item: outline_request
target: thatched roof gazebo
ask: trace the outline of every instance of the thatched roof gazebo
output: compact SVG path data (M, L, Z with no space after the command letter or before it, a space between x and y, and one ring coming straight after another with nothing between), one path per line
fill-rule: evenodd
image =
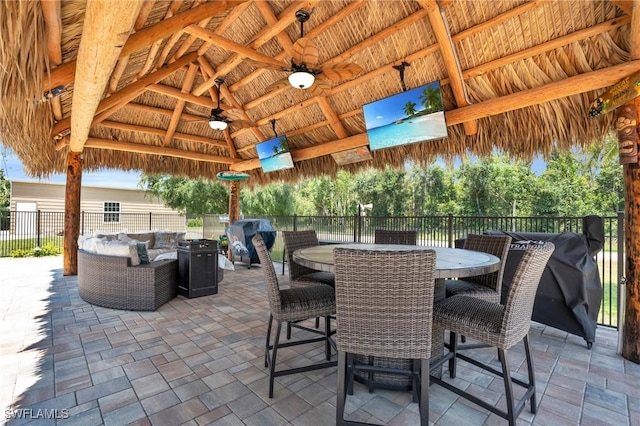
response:
M596 0L557 1L537 0L300 1L104 0L2 1L0 16L0 140L17 153L33 177L66 171L65 274L75 273L81 172L106 167L209 178L224 170L247 172L255 184L370 166L401 165L408 159L427 164L437 156L489 155L496 147L515 157L529 157L592 142L612 129L614 113L591 119L587 113L591 101L609 87L640 70L638 1ZM368 146L362 105L434 81L440 81L449 137L438 140L373 151L370 160L339 166L331 154ZM637 163L625 165L627 188L627 255L629 288L640 290L640 277L634 272L640 264L640 212L632 201L640 197ZM274 136L274 123L278 134L287 134L295 168L263 174L255 145ZM279 81L289 74L280 68L290 68L293 60L320 71L312 88L299 90ZM634 333L627 347L627 356L640 361L640 291L634 291L626 314ZM229 126L224 130L213 130L207 121L211 110L219 105ZM231 200L237 200L238 183L234 183ZM307 20L298 18L300 9L308 12Z

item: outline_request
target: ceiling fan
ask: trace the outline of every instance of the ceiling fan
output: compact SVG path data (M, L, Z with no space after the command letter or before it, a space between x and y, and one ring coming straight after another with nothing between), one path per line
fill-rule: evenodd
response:
M310 17L310 13L302 8L296 12L296 17L300 25L301 37L293 44L293 57L290 65L283 63L282 67L254 60L248 60L255 65L266 69L282 71L290 73L288 77L278 81L269 86L267 90L274 90L289 86L299 89L308 89L313 95L320 95L329 90L330 86L329 80L342 80L351 78L361 72L362 68L354 63L340 63L324 66L318 66L318 50L313 40L304 38L303 25Z
M230 109L224 110L220 108L220 100L221 94L220 87L223 82L224 84L224 79L218 76L215 80L217 87L217 106L211 110L210 115L204 120L195 120L192 122L202 122L207 121L212 129L221 131L226 130L229 124L242 128L254 127L256 124L250 121L240 119L236 119L233 117L226 117L226 115L232 116L235 112L240 112L236 109Z

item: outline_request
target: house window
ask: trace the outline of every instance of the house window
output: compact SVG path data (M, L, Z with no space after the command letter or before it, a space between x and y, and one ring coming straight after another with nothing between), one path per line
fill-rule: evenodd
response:
M104 223L120 223L120 202L104 202L104 209L103 207L104 215Z

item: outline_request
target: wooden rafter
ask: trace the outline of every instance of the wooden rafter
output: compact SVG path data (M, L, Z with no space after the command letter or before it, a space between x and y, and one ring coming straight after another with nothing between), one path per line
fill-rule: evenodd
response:
M610 1L614 4L625 13L630 16L632 15L633 9L633 1L631 0L612 0Z
M155 25L147 27L133 34L122 48L121 55L127 56L139 50L149 46L155 42L169 36L187 26L199 21L208 16L212 16L244 3L249 0L232 0L228 1L221 0L217 1L204 3L197 7L178 14ZM44 83L43 92L61 85L66 85L70 83L74 80L76 69L76 60L68 62L53 70Z
M116 66L111 76L109 83L109 89L108 87L109 94L114 93L117 89L118 84L124 72L128 65L129 59L129 55L125 55L120 57ZM134 31L138 31L143 28L155 4L155 0L144 0L144 1L134 25Z
M194 61L197 57L197 53L193 52L179 60L150 74L144 78L124 88L110 96L102 100L95 111L98 116L94 117L92 124L93 126L108 117L97 117L101 114L107 112L111 114L121 108L141 94L149 85L154 84L172 74L172 73ZM52 136L59 134L65 130L70 128L71 122L71 118L66 118L53 125Z
M418 0L418 2L427 12L431 26L439 46L445 68L447 72L457 106L460 107L468 105L469 103L466 87L462 77L461 68L457 53L451 39L450 33L446 19L440 7L435 0ZM469 121L464 123L465 131L467 135L475 135L478 130L476 121Z
M116 2L95 0L87 4L83 28L83 34L78 51L76 77L74 82L73 105L71 120L70 151L75 152L81 152L89 134L94 116L122 48L132 30L135 19L142 4L141 0L127 1L123 0Z
M470 120L475 120L547 102L566 97L588 92L610 86L630 74L640 70L640 59L607 68L571 77L542 86L452 110L445 113L448 127ZM291 151L294 161L300 161L315 158L344 150L366 145L368 140L365 132L356 135L308 148L293 150ZM259 159L254 158L232 165L230 170L245 171L260 167Z
M168 146L171 141L179 123L185 104L184 100L179 99L177 102L164 138L163 146ZM183 83L181 92L185 93L189 93L195 79L198 70L198 66L194 64L190 64Z
M126 131L137 132L155 135L161 137L165 137L165 131L162 129L158 129L154 128L110 121L105 120L99 124L99 126L109 128ZM225 141L216 140L201 136L175 132L173 138L191 142L195 142L219 147L223 148L227 148L227 145Z
M336 114L326 97L318 97L317 99L319 107L327 119L331 127L338 138L342 139L348 137L349 135Z
M124 105L123 107L128 108L147 113L167 116L170 117L173 115L173 110L172 110L134 103L131 102ZM203 120L201 116L190 114L183 112L181 118L185 121L198 121Z
M50 0L46 1L41 1L45 25L45 30L48 58L51 66L59 66L62 62L61 36L62 36L61 4L60 0ZM51 101L52 111L55 119L59 120L63 118L60 97L56 95Z
M151 84L146 89L153 92L166 95L177 99L203 106L210 109L217 107L215 100L206 97L193 95L189 93L185 93L178 89L172 87L159 84ZM227 105L221 103L220 108L224 110L231 108Z
M163 42L163 39L160 39L152 44L147 55L145 62L140 70L137 75L137 78L141 78L145 76L155 63L158 52ZM168 19L176 14L179 10L183 3L183 0L172 0L170 5L164 17L164 20ZM178 39L182 33L181 31L177 31L171 35L170 38L171 39L177 35Z

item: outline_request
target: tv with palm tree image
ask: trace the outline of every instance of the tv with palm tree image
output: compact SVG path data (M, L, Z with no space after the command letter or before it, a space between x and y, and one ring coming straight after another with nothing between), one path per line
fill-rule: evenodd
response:
M292 168L294 167L292 157L289 151L289 148L286 136L282 135L255 145L263 172L269 172Z
M440 83L437 81L382 99L362 106L363 110L370 149L374 150L418 142L443 138L448 136L440 87Z

